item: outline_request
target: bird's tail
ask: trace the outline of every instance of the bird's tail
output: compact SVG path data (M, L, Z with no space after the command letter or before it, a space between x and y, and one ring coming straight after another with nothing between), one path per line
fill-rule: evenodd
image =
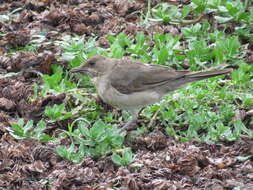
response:
M170 91L176 90L176 89L184 87L187 84L192 82L201 80L221 75L232 72L232 69L222 69L224 70L213 71L209 71L191 72L187 72L181 77L175 80L171 81L171 80L167 82L164 86L164 87L159 89L161 92L165 94L169 92Z
M208 78L217 76L232 72L234 70L232 69L222 69L224 70L212 71L196 72L191 72L186 74L185 77L189 79L189 82L200 80Z

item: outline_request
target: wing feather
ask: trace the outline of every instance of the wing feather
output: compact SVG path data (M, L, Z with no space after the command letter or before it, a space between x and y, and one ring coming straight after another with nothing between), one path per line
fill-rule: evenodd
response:
M140 63L132 62L127 62L126 64L122 63L117 65L110 76L111 85L118 91L121 93L125 94L129 94L142 91L148 90L152 90L160 86L164 85L170 81L172 81L176 80L185 76L189 71L179 71L171 70L169 67L157 65L149 65Z

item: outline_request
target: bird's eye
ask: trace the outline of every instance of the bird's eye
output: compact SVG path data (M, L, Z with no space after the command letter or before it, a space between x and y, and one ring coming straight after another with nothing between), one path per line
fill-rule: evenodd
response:
M90 66L94 66L95 64L95 62L90 62L89 64Z

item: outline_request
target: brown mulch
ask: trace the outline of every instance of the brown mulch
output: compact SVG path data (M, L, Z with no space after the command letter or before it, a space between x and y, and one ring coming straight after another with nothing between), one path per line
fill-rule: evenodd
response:
M166 137L159 132L153 132L153 134L146 134L138 138L139 150L136 151L136 157L134 162L128 167L119 167L114 165L109 157L95 161L90 158L86 158L79 164L74 164L60 159L55 153L53 144L44 145L36 141L30 140L15 140L5 132L0 141L1 146L0 155L1 164L0 171L0 187L11 189L89 189L99 189L114 188L135 190L142 189L209 189L213 190L220 189L230 189L237 187L249 190L253 188L253 168L251 159L241 162L236 156L253 155L253 141L245 137L238 141L229 145L217 144L202 144L194 142L184 143L180 143ZM146 143L147 138L157 136L157 138L153 140L152 145ZM160 145L155 148L155 144Z

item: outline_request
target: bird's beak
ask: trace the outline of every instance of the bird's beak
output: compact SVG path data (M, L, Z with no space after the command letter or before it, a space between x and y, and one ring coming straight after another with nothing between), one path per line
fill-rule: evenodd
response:
M91 77L93 77L97 75L97 72L95 70L88 68L81 67L78 67L71 69L70 72L75 73L80 72L78 73L89 75Z
M69 71L73 73L82 71L82 68L81 67L77 67L72 69Z

